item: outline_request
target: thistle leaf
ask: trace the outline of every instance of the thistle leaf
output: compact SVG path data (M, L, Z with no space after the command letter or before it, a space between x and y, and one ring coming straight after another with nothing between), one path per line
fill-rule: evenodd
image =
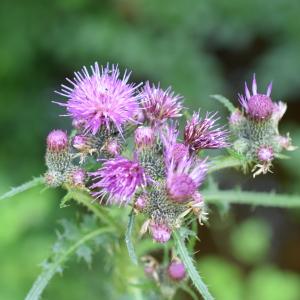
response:
M203 298L205 300L214 300L213 296L209 292L207 287L200 276L195 267L190 256L189 255L183 239L179 231L175 230L173 233L173 235L177 251L193 283Z
M56 273L62 273L64 263L71 258L74 253L84 258L88 263L91 259L91 248L87 249L86 243L94 239L99 236L113 231L113 229L108 227L104 227L102 228L97 228L83 234L80 234L75 238L73 234L72 237L67 237L73 241L71 242L66 240L67 233L58 234L58 240L55 244L53 248L53 253L50 259L42 263L43 269L42 273L38 277L31 288L26 297L25 300L39 300L44 290L51 280ZM70 222L64 222L63 226L68 228L68 232L70 232L70 227L69 229Z
M215 99L225 106L228 110L228 111L232 113L237 110L236 109L235 106L231 103L232 102L223 96L221 95L211 95L211 97Z
M3 200L11 198L18 194L30 189L44 184L44 180L42 176L41 177L37 177L32 180L21 185L20 186L11 188L12 189L1 196L0 197L0 201Z
M128 251L129 256L131 259L133 263L137 265L138 263L137 257L135 252L131 237L134 224L135 216L133 209L129 215L129 216L127 228L125 236L125 241Z

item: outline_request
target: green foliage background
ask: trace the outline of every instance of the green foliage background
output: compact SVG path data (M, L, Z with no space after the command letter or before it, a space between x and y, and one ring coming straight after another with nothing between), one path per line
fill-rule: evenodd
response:
M269 80L274 80L273 100L288 101L288 111L283 121L282 130L290 131L296 145L300 145L299 111L300 107L300 18L300 2L296 0L247 1L237 0L163 0L115 0L111 1L81 0L36 0L18 1L2 0L0 6L0 138L0 193L44 172L44 155L45 137L52 128L69 128L69 120L57 116L64 111L50 101L58 98L53 92L67 76L71 77L73 71L97 61L104 64L108 61L133 70L133 81L151 80L160 83L165 87L172 85L175 91L184 95L188 107L205 110L224 109L210 98L210 94L223 94L237 103L236 93L243 91L243 80L250 80L253 72L257 74L260 89L264 89ZM295 300L300 299L300 238L300 211L289 211L278 209L241 207L237 206L224 218L215 212L211 212L211 228L200 228L201 241L197 246L200 271L218 300L234 299ZM55 239L55 229L59 226L56 220L76 216L76 208L59 209L59 201L62 195L62 191L48 191L41 193L38 188L17 197L12 201L0 202L0 298L7 300L23 299L40 270L38 265L48 254ZM44 299L133 299L122 291L114 292L119 277L106 267L105 257L99 253L94 258L94 266L89 269L82 262L69 264L62 276L56 276L44 295ZM300 193L300 156L298 151L291 153L291 159L282 161L275 166L275 173L254 180L233 171L221 173L218 178L222 188L231 187L240 184L243 188L265 191L273 190L291 193ZM185 294L180 294L177 299L189 299Z

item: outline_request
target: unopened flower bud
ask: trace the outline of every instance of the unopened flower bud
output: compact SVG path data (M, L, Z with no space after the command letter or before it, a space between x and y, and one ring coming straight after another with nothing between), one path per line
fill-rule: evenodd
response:
M185 268L182 262L178 260L175 260L170 263L170 264L167 271L170 278L171 279L175 281L180 281L184 279L186 275L186 274Z
M46 158L46 164L49 169L54 171L63 172L69 167L71 160L69 151L68 138L67 134L64 131L60 130L54 130L49 133L49 134L47 138L47 148L46 155L45 160Z
M61 130L53 130L48 134L47 141L47 149L50 151L55 151L57 152L65 150L68 148L68 138L67 133Z
M139 196L138 197L135 202L135 204L134 204L136 209L141 212L142 211L143 211L147 204L147 196L144 194L143 194Z
M86 177L86 174L84 170L82 169L77 169L79 170L75 170L72 175L72 181L75 187L76 186L84 186L85 181Z
M264 162L270 162L274 157L274 153L272 148L267 146L266 146L259 148L257 152L257 156L259 160L259 161Z
M155 241L159 243L165 243L170 239L171 235L171 229L166 225L162 223L157 223L151 222L150 225L150 231L152 236L154 240Z
M45 173L44 178L45 184L50 187L54 187L52 188L58 187L62 184L64 180L64 176L58 171L53 170L49 170Z

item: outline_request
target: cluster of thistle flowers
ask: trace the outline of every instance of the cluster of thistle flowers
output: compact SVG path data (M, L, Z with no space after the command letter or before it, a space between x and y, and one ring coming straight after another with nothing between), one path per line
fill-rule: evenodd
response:
M100 201L105 200L108 204L132 205L136 213L142 213L147 219L141 229L142 234L149 231L155 241L165 243L170 239L172 231L182 225L186 215L197 216L201 224L205 219L206 214L203 196L197 191L205 179L208 167L208 161L200 152L205 149L216 149L227 147L227 130L217 125L218 118L216 113L207 113L201 118L199 112L194 113L186 123L183 134L183 139L179 141L179 133L176 121L182 114L182 97L176 94L169 88L165 90L148 82L138 85L128 82L130 74L126 72L122 78L116 66L99 67L97 63L91 67L91 75L85 67L80 72L76 72L73 80L67 79L71 86L62 85L62 90L57 93L66 97L68 101L58 104L66 108L67 115L71 117L75 133L69 137L63 130L54 130L48 135L46 161L49 170L45 176L46 183L53 187L65 184L70 186L88 189L92 196ZM87 163L91 158L98 169L90 170ZM125 142L133 135L134 150Z
M264 174L271 171L272 163L275 157L283 150L291 151L295 149L288 134L285 136L280 135L278 127L280 121L287 109L287 105L280 101L275 103L271 99L272 82L268 85L266 94L261 94L257 92L257 85L254 73L252 85L252 95L245 82L245 95L239 95L239 100L242 107L242 111L238 109L232 113L229 119L230 128L233 135L236 140L233 144L234 149L245 157L248 164L253 167L253 176Z

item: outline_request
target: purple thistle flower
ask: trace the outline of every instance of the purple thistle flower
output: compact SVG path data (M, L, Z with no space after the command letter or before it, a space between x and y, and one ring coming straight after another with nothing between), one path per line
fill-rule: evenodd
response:
M179 95L175 95L173 91L172 91L170 87L165 90L161 89L159 83L157 87L153 84L152 87L148 81L147 81L142 90L140 96L144 110L144 113L147 119L153 124L159 125L169 118L175 118L181 116L182 105L181 101L183 97Z
M61 130L53 130L48 134L47 139L47 146L48 150L56 152L62 151L67 149L68 147L68 138L67 133Z
M268 146L263 146L258 149L257 154L258 159L262 162L270 162L274 157L274 152L272 148Z
M268 85L266 94L257 94L257 86L256 79L254 73L252 84L252 96L245 81L245 96L239 94L239 100L241 104L247 115L256 120L261 121L270 118L272 114L274 109L274 105L270 97L272 89L272 82Z
M134 137L134 138L136 149L141 150L146 148L150 148L154 146L156 137L155 135L155 131L150 127L144 126L140 126L135 130Z
M154 240L155 241L159 243L166 243L171 237L171 230L168 226L163 223L156 223L153 221L151 221L150 224L150 231L152 236Z
M187 121L184 131L184 141L186 145L190 147L190 149L197 152L202 149L218 149L226 147L229 145L227 141L228 137L228 132L222 127L218 127L216 123L219 119L219 117L215 117L217 113L206 113L204 120L200 117L199 113L194 113L191 119Z
M184 265L181 261L175 260L173 261L172 261L168 267L167 271L169 276L172 280L179 281L183 280L185 278L186 274L185 267Z
M177 138L179 133L177 129L176 128L177 126L173 124L174 125L168 126L170 125L166 125L161 129L160 134L161 138L164 148L164 159L166 167L168 168L172 161L176 164L179 161L185 156L189 156L189 150L187 146L182 143L177 142Z
M83 125L86 132L90 132L94 135L100 130L102 126L106 127L109 131L114 126L121 134L123 125L128 122L137 122L133 119L138 115L139 110L138 97L135 93L138 86L128 83L130 73L125 72L122 79L119 78L120 74L118 67L113 65L110 69L109 65L100 69L96 62L91 68L92 72L91 76L85 66L80 72L75 72L75 76L73 80L67 79L71 86L62 85L61 91L57 93L68 98L67 103L56 103L67 108L68 116L73 117L75 125L79 123Z
M92 195L97 198L102 198L106 195L108 195L108 201L112 203L119 204L126 204L130 201L136 190L140 187L144 187L147 183L146 176L143 169L137 162L129 160L123 157L119 156L118 157L108 160L104 162L102 168L90 174L93 178L94 183L92 184L91 189L100 189L100 191L93 192Z
M184 202L189 201L194 194L202 183L206 176L208 168L206 160L201 160L197 158L193 157L189 158L184 156L176 165L173 160L167 170L167 190L170 197L173 201L181 203Z

